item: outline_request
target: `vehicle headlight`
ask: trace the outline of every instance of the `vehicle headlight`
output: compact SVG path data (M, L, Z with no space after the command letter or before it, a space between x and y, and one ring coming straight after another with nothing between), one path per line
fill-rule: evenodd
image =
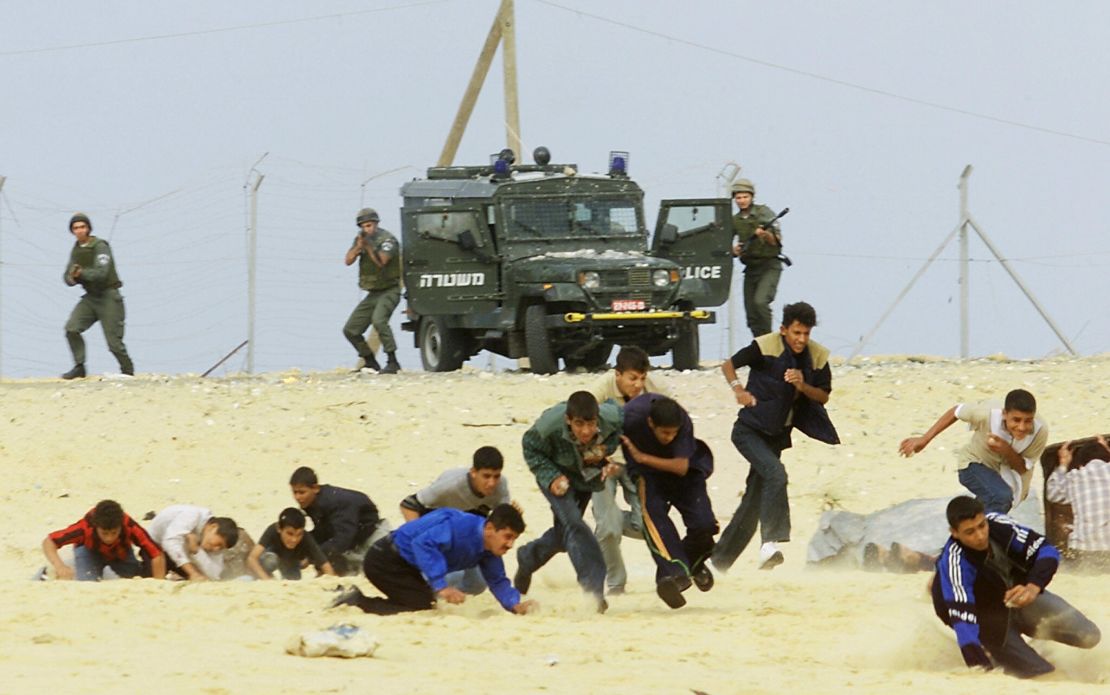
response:
M579 283L583 288L591 290L598 289L601 285L601 279L599 273L592 271L587 271L579 273Z
M653 284L657 287L666 287L670 282L670 271L663 269L658 269L653 272L652 278Z

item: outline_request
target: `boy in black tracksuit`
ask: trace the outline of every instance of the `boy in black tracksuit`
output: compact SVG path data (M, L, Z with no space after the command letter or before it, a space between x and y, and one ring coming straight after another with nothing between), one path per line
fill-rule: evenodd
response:
M937 616L954 630L964 659L969 667L993 668L992 658L1009 673L1024 678L1051 672L1055 668L1024 641L1022 634L1089 649L1100 641L1100 630L1079 611L1059 597L1044 590L1055 574L1059 561L1059 552L1039 534L1016 523L1005 515L994 513L985 514L982 501L962 495L948 504L947 516L952 536L946 543L936 563L937 570L932 583L932 599Z
M643 517L643 534L656 563L657 594L672 608L678 608L687 603L681 593L693 583L702 591L708 591L714 584L713 575L705 564L713 547L718 526L706 489L706 480L713 472L713 456L707 445L694 437L693 423L687 413L676 401L658 394L646 393L628 402L624 410L624 429L621 438L630 476L636 485ZM679 512L686 527L686 537L680 537L669 515L672 506Z

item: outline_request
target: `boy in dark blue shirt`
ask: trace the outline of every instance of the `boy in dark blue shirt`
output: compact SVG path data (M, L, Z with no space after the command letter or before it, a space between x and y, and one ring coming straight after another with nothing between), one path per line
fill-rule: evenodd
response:
M335 600L332 605L354 605L368 613L388 615L404 612L433 609L438 599L457 605L465 601L466 593L447 585L446 573L477 566L495 598L507 610L516 614L525 614L534 606L534 601L523 601L506 576L502 559L525 528L520 512L507 503L494 508L487 519L455 509L441 508L404 524L387 536L374 543L366 555L363 565L366 576L386 597L367 597L356 587L351 587Z
M713 455L705 443L695 438L693 424L687 412L676 401L658 394L646 393L628 402L624 409L624 427L621 439L630 476L636 484L642 508L644 536L656 565L657 594L672 608L679 608L687 603L681 593L694 582L701 591L708 591L714 584L713 575L705 564L713 548L718 525L706 489L706 480L713 472ZM669 515L672 506L678 510L686 527L686 536L682 539Z
M326 484L320 485L314 471L307 467L298 467L289 479L293 497L304 512L313 520L314 526L311 534L338 575L356 575L367 551L372 543L385 535L390 529L389 523L381 518L376 506L365 493Z
M1100 630L1079 611L1059 597L1045 590L1058 568L1059 552L1039 534L998 513L984 513L984 504L976 498L961 496L950 501L946 512L951 534L936 563L936 572L932 584L932 598L937 616L954 630L965 662L969 667L993 668L992 658L1009 673L1023 678L1036 676L1053 671L1054 667L1023 640L1023 634L1087 649L1093 648L1100 640Z
M839 438L824 406L828 402L832 386L828 349L809 338L811 331L817 323L816 311L808 303L799 302L785 306L779 332L760 336L721 365L721 370L741 408L732 431L732 442L750 466L741 503L721 534L713 551L713 564L720 571L727 571L750 542L758 528L761 534L759 568L769 570L782 563L785 557L777 545L790 540L791 525L788 495L788 474L782 459L782 452L792 446L791 433L795 428L813 439L829 444L839 444ZM749 367L747 384L738 379L736 369Z

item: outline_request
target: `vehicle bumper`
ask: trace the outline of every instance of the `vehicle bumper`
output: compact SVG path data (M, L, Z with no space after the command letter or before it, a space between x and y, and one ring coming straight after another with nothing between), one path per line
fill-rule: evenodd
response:
M550 327L571 326L579 326L592 323L617 325L630 323L639 324L667 324L678 321L705 324L715 323L715 312L697 309L685 311L623 312L570 312L548 316L546 322Z

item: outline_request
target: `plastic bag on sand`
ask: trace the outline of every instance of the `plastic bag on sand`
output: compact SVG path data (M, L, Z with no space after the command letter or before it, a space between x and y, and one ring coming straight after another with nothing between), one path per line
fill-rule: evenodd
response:
M337 624L323 630L305 632L290 639L286 646L287 653L295 655L310 657L332 656L348 658L372 656L379 645L376 638L352 624Z

